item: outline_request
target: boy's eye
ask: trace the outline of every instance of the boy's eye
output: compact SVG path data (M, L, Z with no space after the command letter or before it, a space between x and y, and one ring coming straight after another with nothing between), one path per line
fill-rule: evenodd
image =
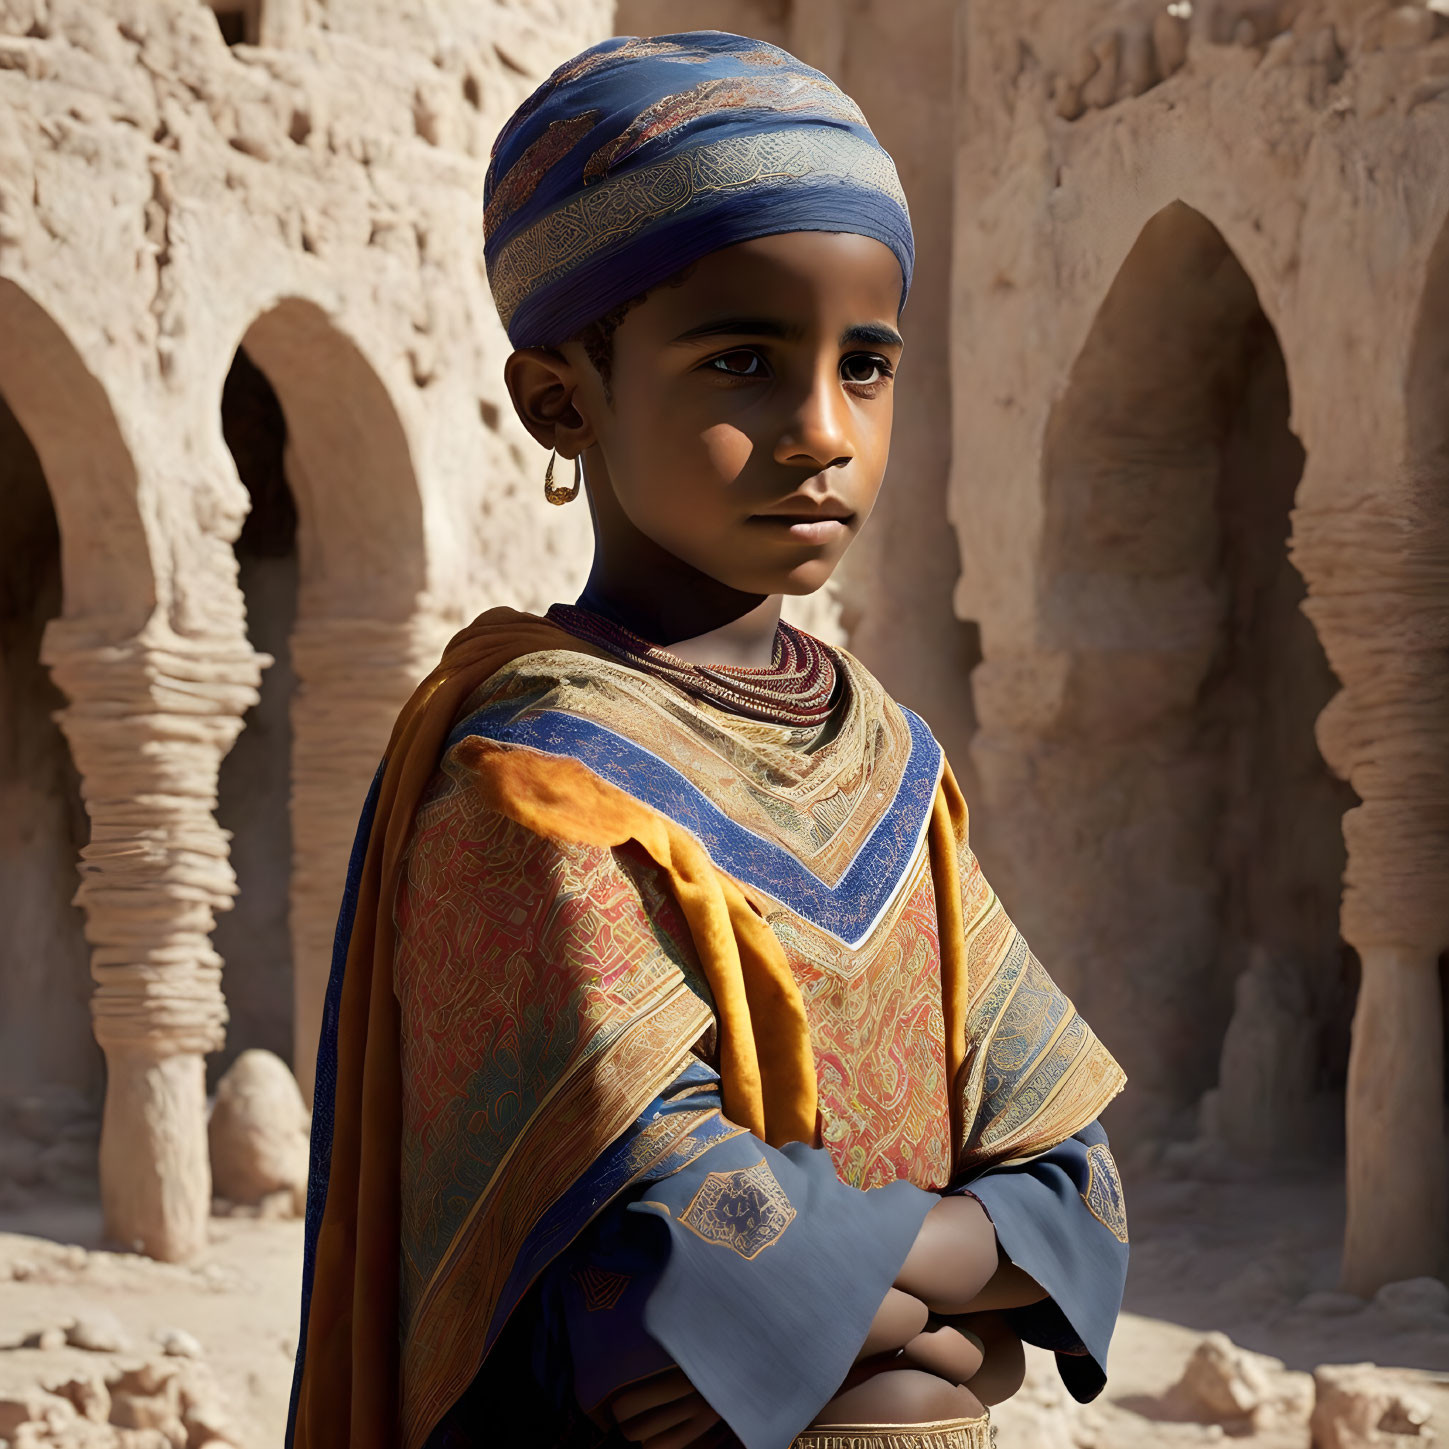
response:
M763 361L757 352L749 349L739 349L711 359L709 367L739 377L753 377L762 375L764 371Z
M881 382L891 375L892 370L887 359L876 354L853 354L842 360L840 371L843 381L856 385L869 385Z

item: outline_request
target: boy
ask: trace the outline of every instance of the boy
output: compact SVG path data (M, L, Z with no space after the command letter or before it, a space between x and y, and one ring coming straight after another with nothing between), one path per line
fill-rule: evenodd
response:
M495 609L458 636L402 714L358 828L319 1059L303 1323L291 1442L300 1446L483 1443L799 1446L905 1442L960 1449L988 1443L987 1407L1020 1384L1022 1339L1050 1346L1077 1397L1098 1393L1127 1261L1120 1183L1096 1115L1123 1085L1120 1070L1025 948L968 850L965 805L929 731L849 656L779 622L781 596L820 588L869 514L884 473L913 246L895 170L848 97L783 51L735 35L704 33L605 41L558 69L499 136L484 211L489 281L515 349L505 375L518 416L541 443L577 462L572 489L545 475L549 501L569 502L586 478L597 546L584 594L540 620Z

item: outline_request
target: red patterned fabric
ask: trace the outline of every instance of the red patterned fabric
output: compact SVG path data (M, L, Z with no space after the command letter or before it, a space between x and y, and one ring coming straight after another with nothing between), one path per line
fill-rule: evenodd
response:
M513 1259L550 1204L679 1072L689 1048L711 1022L707 1004L686 988L629 878L607 849L547 841L485 806L452 761L420 808L396 908L395 984L401 1012L403 1111L402 1201L404 1378L413 1388L404 1405L410 1421L435 1423L466 1386L478 1362L450 1351L458 1341L484 1344Z

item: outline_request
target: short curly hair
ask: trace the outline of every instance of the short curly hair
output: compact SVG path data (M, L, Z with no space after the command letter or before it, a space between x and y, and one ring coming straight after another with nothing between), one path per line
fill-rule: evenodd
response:
M681 285L693 274L697 263L691 263L654 287L616 306L589 323L569 340L579 343L601 380L606 401L613 402L611 390L614 334L630 310L646 300L649 295L660 287Z

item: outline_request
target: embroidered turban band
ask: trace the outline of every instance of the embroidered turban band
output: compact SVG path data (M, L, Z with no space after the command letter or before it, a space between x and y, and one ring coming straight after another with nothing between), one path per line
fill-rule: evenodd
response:
M871 237L890 247L901 265L903 306L913 269L913 240L907 204L894 165L855 104L826 77L777 47L735 34L707 31L651 37L613 37L560 66L515 113L496 141L485 183L485 264L496 305L514 347L558 345L607 312L665 281L705 254L751 238L793 231L847 232Z

